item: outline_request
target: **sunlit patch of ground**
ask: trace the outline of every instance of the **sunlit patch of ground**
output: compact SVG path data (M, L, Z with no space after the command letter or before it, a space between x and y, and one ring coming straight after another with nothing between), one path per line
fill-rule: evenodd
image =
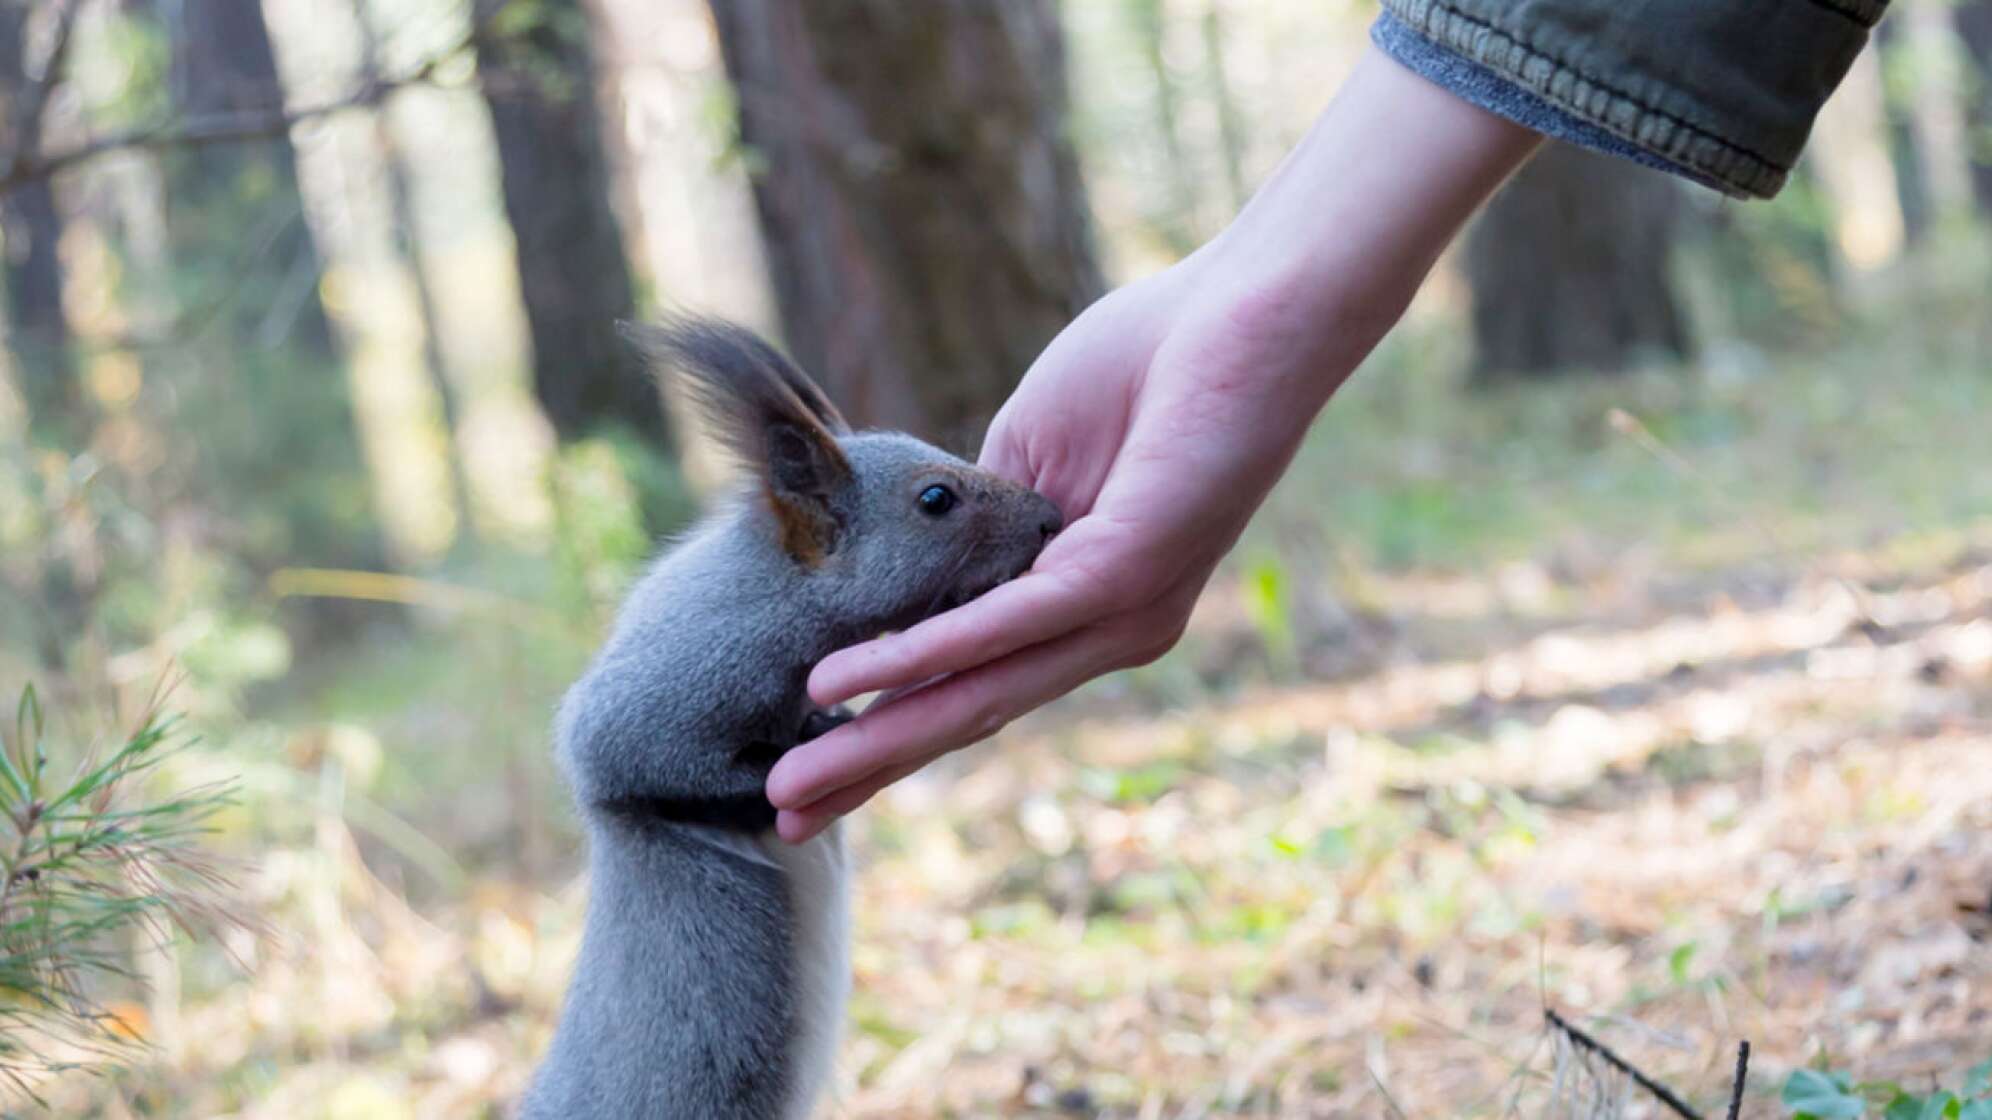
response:
M901 792L871 828L855 1038L847 1050L846 1103L852 1116L1108 1111L1128 1115L1385 1115L1387 1093L1408 1115L1539 1114L1550 1049L1538 1050L1544 1004L1591 1019L1595 1034L1708 1108L1725 1100L1735 1040L1756 1044L1760 1087L1823 1051L1893 1078L1955 1073L1992 1049L1992 719L1992 566L1968 556L1867 605L1898 623L1876 630L1835 583L1803 584L1766 609L1666 615L1649 628L1574 627L1453 664L1405 666L1327 687L1267 691L1220 708L1156 720L1044 727L976 757L949 788Z

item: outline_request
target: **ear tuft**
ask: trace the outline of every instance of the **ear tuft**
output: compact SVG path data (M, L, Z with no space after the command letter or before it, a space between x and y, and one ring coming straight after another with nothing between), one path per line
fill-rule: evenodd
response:
M820 387L775 348L748 328L717 318L671 314L652 324L619 323L620 333L660 372L674 371L681 375L710 420L723 428L737 428L737 404L754 403L758 414L767 407L807 416L833 435L848 435L851 427ZM734 432L723 432L731 443Z
M851 480L851 469L835 437L851 429L815 383L752 331L721 320L677 315L653 325L622 324L622 332L658 369L676 372L722 442L756 473L778 521L783 548L800 561L812 565L834 549L838 518L831 507L833 496Z

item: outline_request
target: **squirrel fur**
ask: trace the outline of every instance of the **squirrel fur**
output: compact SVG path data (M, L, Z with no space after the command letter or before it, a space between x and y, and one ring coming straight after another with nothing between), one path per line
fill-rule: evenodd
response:
M804 683L813 664L834 650L920 621L1023 573L1061 522L1050 501L903 433L853 432L822 391L776 350L747 330L712 319L681 318L627 332L654 363L678 376L746 470L747 487L655 560L625 600L605 646L562 702L555 724L556 756L587 828L591 885L583 943L554 1040L523 1103L526 1120L641 1117L692 1120L786 1120L807 1117L831 1070L848 989L848 859L837 827L799 846L780 841L763 784L783 753L850 716L812 707Z

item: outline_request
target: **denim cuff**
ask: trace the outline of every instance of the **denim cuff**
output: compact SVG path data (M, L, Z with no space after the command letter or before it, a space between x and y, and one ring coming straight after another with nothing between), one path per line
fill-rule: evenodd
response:
M1399 64L1468 102L1547 137L1658 169L1730 195L1745 193L1638 146L1564 110L1479 63L1441 47L1410 28L1386 9L1378 17L1370 31L1372 41Z

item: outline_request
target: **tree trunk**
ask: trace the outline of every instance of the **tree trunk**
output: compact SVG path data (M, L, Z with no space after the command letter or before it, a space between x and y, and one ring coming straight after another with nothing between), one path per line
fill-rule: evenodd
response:
M473 540L476 536L476 522L468 473L458 446L463 426L455 391L446 372L436 294L421 264L409 161L382 106L368 114L381 166L385 171L395 248L404 262L421 327L424 363L432 384L445 436L447 469L451 494L459 513L457 540ZM380 41L365 0L353 0L352 19L359 36L359 69L364 83L377 83L384 77L379 61Z
M1188 256L1201 240L1198 235L1199 200L1194 168L1183 143L1177 83L1167 57L1167 36L1170 17L1165 0L1131 0L1127 8L1133 36L1151 76L1152 90L1153 128L1161 143L1167 192L1166 211L1156 226L1170 251L1177 256Z
M1493 199L1467 238L1465 265L1472 296L1477 378L1578 371L1622 372L1644 355L1685 356L1691 347L1683 316L1669 282L1669 255L1679 222L1677 186L1661 173L1564 145L1551 144Z
M1212 3L1204 12L1201 29L1208 86L1215 108L1230 209L1234 213L1244 207L1250 196L1244 172L1246 129L1233 92L1226 62L1227 33L1219 3Z
M4 266L8 347L14 358L16 383L34 423L56 427L72 423L79 415L81 399L69 359L70 334L61 301L62 277L57 253L63 225L50 180L43 176L0 195L0 238L4 238ZM32 141L17 134L22 101L31 85L28 72L27 4L0 4L0 113L9 124L4 150Z
M755 162L757 206L790 349L858 423L903 428L962 447L974 440L1044 345L1101 291L1074 152L1064 127L1066 90L1060 30L1051 0L936 0L915 4L883 4L861 0L711 0L727 68L738 90L741 135Z
M1973 71L1974 80L1965 83L1971 100L1966 108L1965 121L1969 140L1972 193L1981 212L1992 216L1992 0L1959 0L1951 9L1951 15Z
M1913 88L1905 89L1893 84L1884 84L1884 118L1889 153L1893 167L1906 244L1919 245L1932 226L1934 206L1927 154L1916 126L1915 101L1921 92ZM1884 71L1895 69L1889 64L1915 50L1917 44L1905 41L1900 18L1883 19L1876 27L1872 49L1882 54Z
M168 155L167 221L175 259L185 263L213 254L213 246L234 244L243 229L278 228L272 244L258 253L247 272L210 283L235 286L228 303L241 336L255 338L268 347L295 341L321 353L331 353L331 333L318 290L322 259L302 212L294 154L288 137L216 146ZM190 121L237 115L261 116L280 112L286 101L261 3L250 0L181 0L173 4L149 0L149 6L166 20L172 53L171 94L178 113Z
M486 32L478 44L478 63L497 142L506 214L515 234L520 282L532 342L534 391L560 438L573 439L610 423L634 429L662 450L670 447L662 402L654 384L617 333L617 323L634 315L634 291L621 228L613 207L614 184L602 135L589 16L580 0L544 0L526 27ZM492 16L507 0L480 0L481 24L506 23Z

